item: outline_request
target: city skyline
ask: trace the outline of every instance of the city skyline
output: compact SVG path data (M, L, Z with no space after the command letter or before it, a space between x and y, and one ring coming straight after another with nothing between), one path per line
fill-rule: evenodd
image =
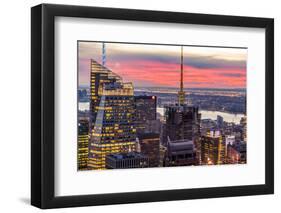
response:
M164 45L133 44L123 43L105 43L106 47L106 66L122 77L125 82L132 82L135 87L171 87L178 88L180 67L180 46ZM229 48L213 47L191 46L184 46L183 50L184 88L223 88L242 89L246 88L247 51L245 48ZM80 42L78 47L79 49L78 61L79 65L79 86L89 86L89 81L90 75L89 70L91 58L95 58L96 61L102 63L102 42Z
M241 88L246 82L246 58L245 50L232 48L227 49L217 48L172 46L136 44L117 44L95 43L79 45L79 62L85 60L91 63L79 66L78 73L79 78L83 83L83 78L89 82L89 89L78 89L79 106L78 110L77 165L78 170L94 170L186 166L237 164L243 164L247 163L246 154L247 130L246 101L246 95L238 91L216 91L210 88L208 93L199 90L186 93L183 89L189 85L198 85L219 88L228 86ZM238 124L232 121L224 120L224 116L218 114L216 110L233 113L244 112ZM217 113L216 119L205 119L201 108L210 110ZM146 90L147 86L154 87L177 88L177 94L171 94L169 90ZM90 103L84 110L80 107L80 103ZM188 62L186 62L186 52L188 48ZM100 52L99 56L92 57L96 52ZM85 70L89 71L89 76L85 75ZM197 71L202 76L195 76ZM135 87L144 88L136 91ZM237 78L236 82L233 78Z

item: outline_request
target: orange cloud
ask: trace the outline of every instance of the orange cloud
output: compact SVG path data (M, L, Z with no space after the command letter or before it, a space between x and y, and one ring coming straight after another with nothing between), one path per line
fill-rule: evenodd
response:
M159 86L178 87L180 78L180 68L179 64L171 63L167 63L147 61L130 61L126 62L124 61L117 64L112 63L108 63L108 67L113 71L123 77L124 81L133 82L135 86L139 87L144 86ZM184 83L185 87L206 87L229 88L242 88L246 87L246 69L238 69L234 70L219 68L221 69L214 69L196 68L189 66L184 66Z

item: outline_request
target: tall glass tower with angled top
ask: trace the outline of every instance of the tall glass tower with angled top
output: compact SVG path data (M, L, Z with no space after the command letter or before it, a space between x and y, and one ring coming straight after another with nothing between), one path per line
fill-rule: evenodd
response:
M134 101L134 89L132 83L123 83L121 77L116 74L104 66L93 60L91 60L91 79L90 88L91 92L90 109L91 118L90 131L89 156L88 165L88 169L105 169L106 167L105 160L107 155L118 153L126 153L135 151L136 147L136 129L133 121L135 112Z

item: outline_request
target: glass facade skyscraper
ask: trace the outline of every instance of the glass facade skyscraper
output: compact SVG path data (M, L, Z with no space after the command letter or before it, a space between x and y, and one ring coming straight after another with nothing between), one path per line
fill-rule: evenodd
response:
M202 136L201 139L201 154L202 164L207 164L211 165L224 164L225 162L225 151L226 153L225 144L225 139L222 134L218 131L209 131L206 136Z
M77 155L78 159L78 170L85 170L87 169L88 157L88 153L89 135L89 121L86 119L79 119L78 128L78 151Z
M137 134L140 134L149 132L149 125L151 122L156 120L157 96L147 96L143 95L145 96L135 96L135 105L136 111L135 122L136 126Z
M106 169L105 161L106 155L117 153L126 153L135 151L136 145L136 131L134 123L134 115L135 111L134 104L134 89L132 83L123 83L121 78L110 70L93 60L91 60L91 103L90 107L91 121L90 142L89 147L89 158L88 167L91 169Z
M145 134L141 134L138 136L140 147L140 152L147 156L149 159L149 166L152 167L158 167L159 165L160 147L160 138L159 134L155 133L143 133Z
M198 107L191 106L185 105L172 105L170 106L166 106L165 110L166 130L166 136L164 136L168 138L172 141L177 140L187 139L188 140L192 140L200 134L200 123L201 115L198 111Z

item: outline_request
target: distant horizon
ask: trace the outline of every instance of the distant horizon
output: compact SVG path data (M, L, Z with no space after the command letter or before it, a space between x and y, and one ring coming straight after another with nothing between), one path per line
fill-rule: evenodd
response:
M219 88L213 87L214 88L202 87L185 87L184 90L187 89L193 89L197 90L201 89L208 90L208 89L213 90L247 90L246 86L245 88L221 88L217 87ZM164 87L156 86L149 86L145 87L133 87L138 89L143 88L157 88L166 89L164 88L169 89L177 89L180 87L176 87L162 86ZM86 85L82 84L84 85L79 85L79 89L81 87L89 87L90 89L90 85Z

